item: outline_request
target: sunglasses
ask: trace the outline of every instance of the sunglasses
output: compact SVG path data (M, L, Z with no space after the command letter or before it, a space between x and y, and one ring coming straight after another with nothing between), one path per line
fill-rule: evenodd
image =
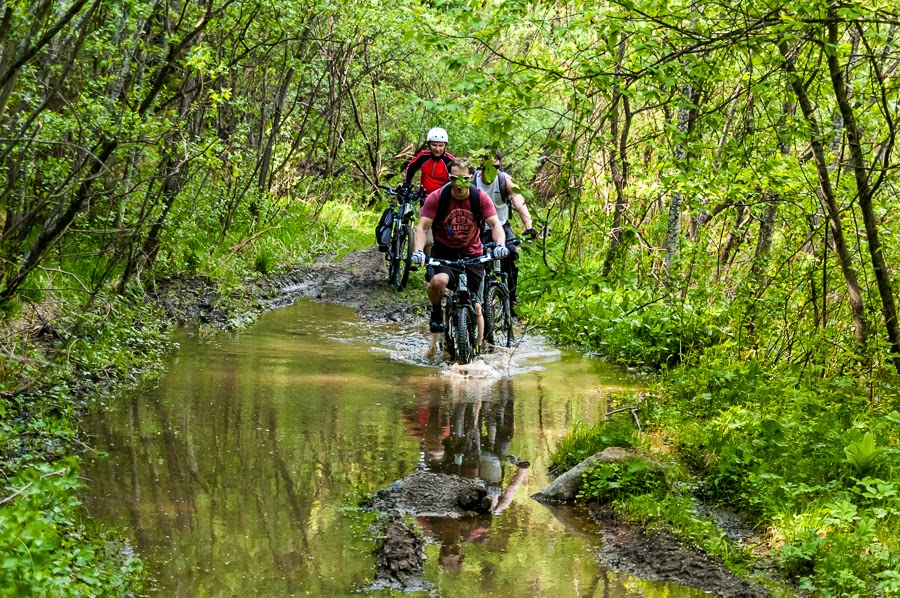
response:
M449 180L452 182L457 182L465 184L470 182L474 178L470 175L449 175Z

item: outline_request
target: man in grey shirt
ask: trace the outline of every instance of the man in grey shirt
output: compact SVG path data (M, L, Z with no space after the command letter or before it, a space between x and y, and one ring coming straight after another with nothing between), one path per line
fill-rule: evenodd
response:
M480 155L481 167L475 174L475 184L478 189L486 193L492 200L508 241L515 238L509 223L510 205L518 213L525 227L522 235L533 240L536 236L531 216L519 188L507 173L502 171L502 153L488 145ZM501 269L507 273L511 305L515 307L518 269L515 262L518 256L518 249L515 245L506 244L510 254L509 258L501 262ZM491 241L487 238L484 242Z

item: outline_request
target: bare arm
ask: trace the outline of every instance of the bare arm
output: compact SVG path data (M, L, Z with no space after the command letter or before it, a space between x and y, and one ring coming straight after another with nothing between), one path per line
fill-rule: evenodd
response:
M420 215L419 221L414 231L414 251L423 251L426 244L427 236L427 231L431 229L433 220L429 218Z
M507 177L506 181L507 185L507 191L513 206L520 216L526 230L533 228L533 222L524 198L522 194L518 192L519 187L513 182L511 178Z
M505 233L499 219L496 215L494 215L487 218L486 221L491 228L492 238L495 244L499 247L505 245L506 241Z

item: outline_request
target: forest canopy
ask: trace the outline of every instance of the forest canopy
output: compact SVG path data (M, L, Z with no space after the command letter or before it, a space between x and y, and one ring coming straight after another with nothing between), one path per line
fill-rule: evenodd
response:
M490 142L504 149L507 167L531 190L540 219L553 232L545 266L555 274L574 262L603 276L626 272L700 308L712 323L742 322L717 331L745 348L764 342L766 354L782 360L798 351L824 350L825 363L860 352L899 364L900 341L891 258L896 249L893 213L897 90L897 17L891 3L537 2L355 2L350 4L237 1L139 2L6 2L2 8L0 76L0 299L9 311L48 288L80 290L87 301L100 292L122 292L153 277L184 271L211 271L239 245L252 263L261 252L285 258L306 222L331 200L364 211L375 201L372 191L420 145L426 128L437 124L451 131L450 151L463 156ZM827 348L800 343L800 334L826 340Z

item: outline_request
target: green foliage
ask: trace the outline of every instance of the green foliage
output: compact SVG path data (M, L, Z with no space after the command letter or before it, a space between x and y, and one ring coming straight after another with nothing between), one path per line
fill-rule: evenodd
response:
M630 420L617 419L610 422L599 422L593 425L589 425L584 422L577 422L559 442L550 456L551 462L558 471L565 471L575 466L585 459L611 446L632 447L636 445L636 429Z
M89 533L81 522L81 505L78 497L77 462L71 458L50 464L40 464L22 470L4 485L9 497L0 508L0 544L4 547L0 564L0 596L117 596L140 589L141 565L128 546L104 534Z
M653 426L664 432L681 457L702 477L701 491L709 498L738 510L763 527L769 526L776 558L786 574L799 579L806 589L838 595L866 595L891 585L891 573L900 561L900 505L898 501L900 454L893 449L876 447L875 438L885 438L885 448L900 440L900 431L890 406L898 399L892 383L874 379L834 377L824 380L813 373L793 372L788 368L764 368L753 362L736 362L710 353L696 366L671 370L646 410Z
M629 459L622 463L609 463L599 464L586 470L583 477L583 486L577 498L588 500L597 500L601 502L607 502L629 496L645 494L659 495L666 489L664 474L657 466L645 460L639 459Z
M884 453L883 449L876 447L874 438L870 432L866 432L863 438L852 442L844 448L847 462L853 466L857 474L861 476L865 475L874 468L879 457Z
M668 303L664 293L641 286L637 280L613 282L603 279L592 269L558 271L554 275L532 263L523 268L530 284L519 292L523 298L537 303L526 311L528 319L561 343L600 352L606 358L626 364L658 368L675 365L693 353L711 345L722 343L726 338L721 311L715 307L700 311L685 303Z
M263 248L257 253L254 262L254 269L259 273L264 274L268 274L273 271L275 264L275 257L273 252L267 248Z

